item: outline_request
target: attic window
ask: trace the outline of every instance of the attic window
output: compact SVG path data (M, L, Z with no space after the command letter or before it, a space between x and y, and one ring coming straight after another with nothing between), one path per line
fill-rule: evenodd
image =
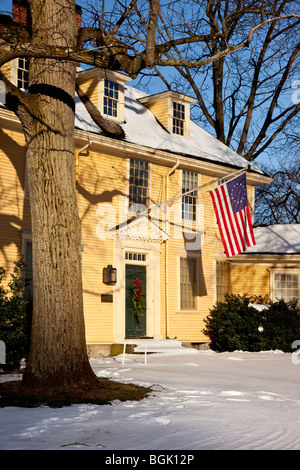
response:
M184 135L185 111L185 105L181 104L182 103L173 102L173 133L179 135Z
M17 75L17 84L18 88L25 90L28 90L28 86L29 86L28 82L29 78L28 76L29 72L29 60L25 58L19 58L18 60Z
M119 89L119 84L110 80L106 79L105 78L104 85L104 92L103 109L103 113L108 116L111 116L117 118L118 116L118 111Z
M169 90L169 91L164 92L153 95L144 96L138 99L138 101L146 106L151 111L158 121L171 135L181 136L185 138L190 138L190 105L197 100L184 94Z

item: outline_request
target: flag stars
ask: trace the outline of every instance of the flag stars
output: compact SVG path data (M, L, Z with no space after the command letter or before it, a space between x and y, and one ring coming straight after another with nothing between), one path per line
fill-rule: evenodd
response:
M235 203L242 203L245 201L246 197L246 191L245 187L243 183L237 183L235 184L234 184L230 192L230 196Z

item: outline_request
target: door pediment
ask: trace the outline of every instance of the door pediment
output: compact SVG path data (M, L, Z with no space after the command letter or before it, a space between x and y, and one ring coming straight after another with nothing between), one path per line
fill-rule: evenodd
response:
M151 241L161 243L169 239L171 237L164 231L146 215L141 215L135 218L124 222L124 223L113 229L111 229L111 233L113 238L124 239L131 239L136 240Z

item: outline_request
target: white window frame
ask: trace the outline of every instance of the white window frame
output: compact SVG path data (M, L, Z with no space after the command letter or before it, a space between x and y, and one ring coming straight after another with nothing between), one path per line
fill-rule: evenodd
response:
M178 302L177 313L199 313L199 281L200 277L199 274L199 265L200 267L199 258L200 258L199 254L183 252L179 252L178 255ZM196 264L196 281L195 304L195 308L187 308L185 309L181 307L181 259L191 259L195 260Z
M16 58L11 61L11 81L14 85L18 87L18 77L19 63L19 59L23 59L27 60L24 58ZM19 88L23 91L28 91L28 88Z
M231 272L231 264L229 261L223 260L215 260L215 284L215 302L218 301L222 301L224 300L224 296L223 298L218 298L218 286L221 284L218 284L218 263L223 263L227 265L229 269L229 281L228 286L229 288L228 293L231 293L232 291Z
M148 194L146 198L146 203L145 208L142 204L140 208L138 203L136 203L132 205L129 203L130 185L130 164L131 160L137 160L141 162L145 161L141 159L132 157L128 159L127 172L127 177L128 185L127 192L128 206L128 210L129 214L136 214L136 212L140 212L140 209L148 209L149 207L149 202L151 199L151 178L152 166L150 162L146 161L148 165Z
M110 71L106 71L99 74L98 83L98 106L101 113L102 114L109 119L122 123L125 119L125 115L124 110L125 104L124 89L125 91L124 83L130 80L130 78L126 76L116 72ZM117 112L117 116L112 116L103 112L104 108L105 86L105 80L118 84L118 89Z
M119 114L119 95L120 91L119 90L120 86L119 86L118 82L105 78L104 81L104 89L103 104L103 108L102 113L109 118L113 118L117 119Z
M194 196L191 196L195 198L195 221L194 219L184 218L183 204L182 197L181 200L181 219L184 223L186 225L199 225L200 221L200 196L199 191L196 191L197 194ZM200 186L200 182L201 176L200 174L193 170L181 170L180 173L180 183L181 193L183 193L183 173L184 171L195 174L196 176L196 187Z
M298 276L298 299L300 299L300 270L289 268L291 269L285 268L271 268L270 271L270 296L272 301L275 301L282 297L285 298L284 296L276 297L275 294L275 274L286 275L292 275L294 274ZM290 299L285 299L288 300Z
M172 103L173 109L172 130L173 135L184 136L186 135L186 107L185 103L179 102L174 100Z

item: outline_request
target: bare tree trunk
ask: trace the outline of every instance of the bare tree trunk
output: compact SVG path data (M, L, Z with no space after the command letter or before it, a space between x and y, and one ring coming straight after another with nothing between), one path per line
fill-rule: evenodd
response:
M26 153L32 224L33 250L33 288L34 304L30 354L23 380L24 389L35 390L45 393L54 389L66 391L93 387L97 380L90 366L86 352L81 272L81 231L75 184L74 127L75 64L70 62L59 62L52 59L33 59L30 68L30 93L35 95L38 100L40 118L33 117L24 125L27 147ZM77 30L75 19L75 3L71 0L61 0L59 3L33 0L31 4L34 43L75 46Z

